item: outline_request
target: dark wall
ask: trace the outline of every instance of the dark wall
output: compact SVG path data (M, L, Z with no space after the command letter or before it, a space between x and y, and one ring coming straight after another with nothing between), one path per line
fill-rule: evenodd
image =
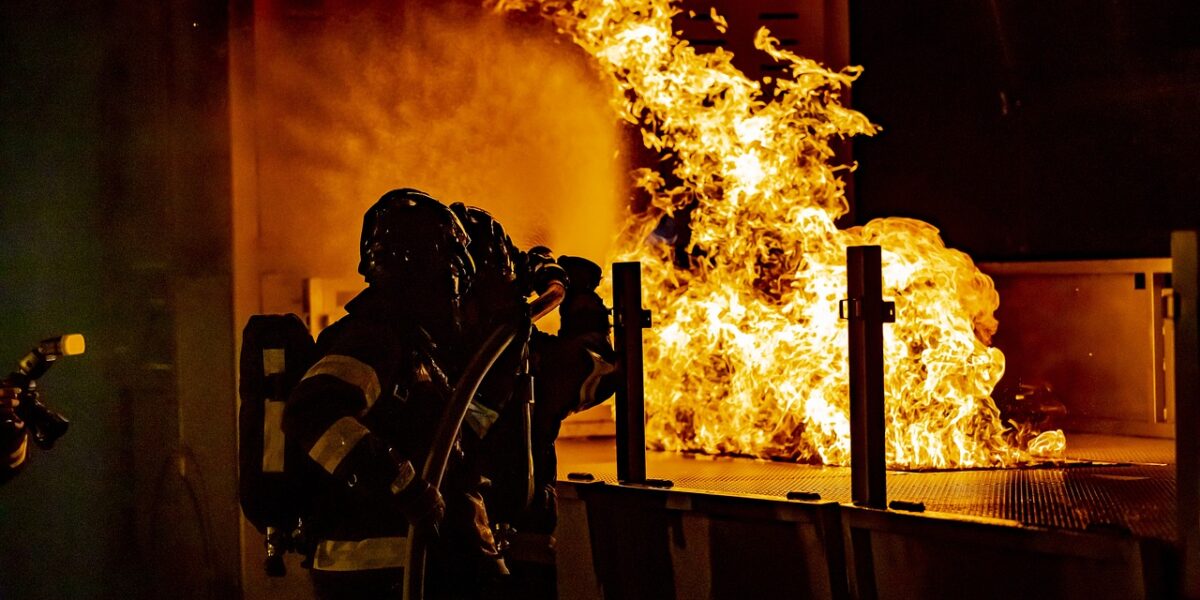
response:
M855 140L855 157L861 165L856 177L856 218L860 223L879 216L912 216L938 224L949 244L984 259L1077 258L1167 256L1171 229L1200 226L1200 170L1194 166L1200 157L1200 2L1189 0L986 0L893 2L866 0L851 2L851 60L866 70L854 87L854 105L885 129L875 138Z
M100 209L95 201L103 182L98 166L103 149L96 83L105 67L103 53L93 51L106 45L106 33L86 24L103 20L99 7L79 9L33 2L4 3L0 49L0 201L0 359L5 373L40 338L69 331L86 331L92 344L103 347L114 332L104 325L104 307L97 299L103 287L105 250L95 226ZM122 589L122 558L131 542L122 532L129 521L129 471L123 460L121 406L116 401L115 386L105 377L101 351L58 364L46 377L47 401L75 418L71 432L54 453L33 452L27 471L0 490L0 594L5 598L96 597L98 589Z
M24 473L0 489L0 598L212 598L238 591L237 509L233 489L233 403L227 87L225 6L221 3L112 1L90 3L17 1L0 3L0 223L0 360L14 362L40 338L75 330L88 336L88 353L62 361L43 379L47 402L72 418L71 430L53 451L34 451Z

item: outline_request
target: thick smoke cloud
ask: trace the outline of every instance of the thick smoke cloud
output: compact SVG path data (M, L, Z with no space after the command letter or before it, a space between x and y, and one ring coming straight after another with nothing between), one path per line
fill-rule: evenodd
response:
M407 3L401 8L360 9L306 18L301 14L258 15L255 21L253 109L261 273L300 277L354 277L362 212L384 192L397 187L420 188L447 202L462 201L486 208L505 224L518 245L548 244L558 252L581 254L601 261L608 253L623 199L626 166L619 154L619 130L602 88L586 57L547 28L509 21L469 4Z

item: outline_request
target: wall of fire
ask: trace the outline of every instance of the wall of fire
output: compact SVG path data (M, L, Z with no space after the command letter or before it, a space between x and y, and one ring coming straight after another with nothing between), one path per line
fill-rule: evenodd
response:
M89 353L56 368L46 379L47 400L73 418L73 429L54 452L37 453L27 472L0 491L0 598L259 597L268 592L303 597L303 587L264 581L259 570L257 537L241 525L235 490L235 373L237 333L249 313L304 310L304 280L354 281L356 235L363 209L387 189L410 184L444 199L473 201L495 212L522 244L545 243L559 251L602 258L623 198L625 165L644 161L609 117L597 83L571 46L529 23L482 17L474 2L405 3L395 11L377 10L384 3L310 0L152 3L118 0L96 7L18 0L0 5L0 149L0 355L15 359L37 339L73 329L89 335ZM762 21L803 54L866 64L854 101L886 129L880 138L858 142L857 221L883 214L918 216L940 224L952 244L993 257L1164 255L1160 232L1197 223L1196 181L1198 72L1193 10L1186 2L1110 3L1097 12L1078 2L1043 15L1016 11L1019 2L969 2L961 7L819 0L712 3L733 22ZM679 24L696 46L726 46L746 71L766 71L741 37L715 35L701 17ZM1047 63L1037 41L1077 49Z

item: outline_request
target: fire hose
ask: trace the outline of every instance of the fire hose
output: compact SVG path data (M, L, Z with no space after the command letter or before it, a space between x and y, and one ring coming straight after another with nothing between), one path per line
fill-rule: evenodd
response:
M440 489L451 451L457 438L471 402L487 374L498 359L514 341L519 331L553 311L564 299L566 290L562 282L552 281L541 294L528 305L528 321L523 317L499 324L474 354L456 383L447 408L446 417L440 422L421 475L432 486ZM410 524L407 537L408 543L407 563L404 573L404 599L419 600L423 597L423 580L427 544L426 533Z

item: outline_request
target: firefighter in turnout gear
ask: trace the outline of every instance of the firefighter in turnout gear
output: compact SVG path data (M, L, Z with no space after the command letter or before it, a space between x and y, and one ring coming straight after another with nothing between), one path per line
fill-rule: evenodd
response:
M481 209L456 204L451 207L466 226L472 241L469 247L477 267L477 277L466 302L466 313L479 330L526 306L524 298L543 291L553 280L566 284L566 295L559 309L561 322L557 336L533 329L525 344L515 344L499 359L473 401L464 424L464 439L471 461L491 483L484 494L493 525L503 533L514 575L507 585L508 597L533 600L556 597L552 535L557 523L555 442L563 420L571 414L594 406L614 394L617 375L616 360L609 337L608 311L595 290L601 279L601 267L583 258L563 256L556 259L545 246L519 251L492 216Z
M557 472L556 442L563 421L570 415L596 406L614 395L619 376L617 360L609 337L610 327L608 310L595 290L601 280L601 268L587 259L560 255L556 261L566 272L569 283L566 296L559 308L560 328L556 335L535 331L530 341L531 369L535 376L535 398L530 435L530 450L533 467L533 483L530 501L523 511L507 512L499 505L495 520L504 520L506 554L513 574L513 596L529 600L552 600L557 597L554 551L558 511L556 490Z
M369 286L346 306L348 315L326 329L317 340L316 360L291 393L284 412L282 429L325 473L314 498L308 522L308 537L313 540L312 577L319 598L401 598L408 524L429 533L432 543L426 597L474 597L487 578L504 570L488 528L475 525L488 520L477 490L469 489L471 477L463 477L461 452L452 455L445 479L446 497L419 476L455 380L469 352L462 328L462 300L476 273L468 248L470 240L460 221L448 208L422 192L405 188L385 194L364 216L359 269Z

